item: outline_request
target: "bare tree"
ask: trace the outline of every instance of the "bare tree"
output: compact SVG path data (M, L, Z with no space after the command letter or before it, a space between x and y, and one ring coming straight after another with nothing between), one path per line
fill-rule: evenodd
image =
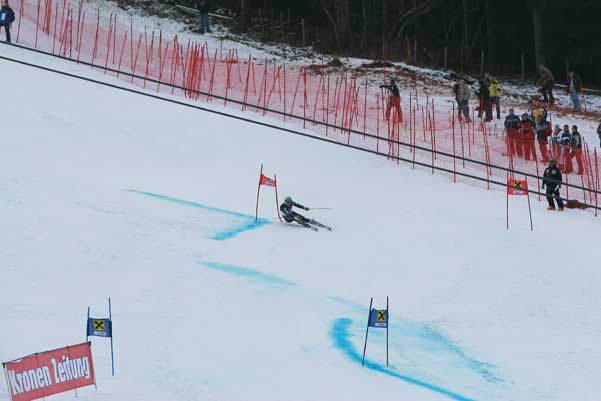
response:
M344 41L347 40L350 32L350 0L321 0L321 6L329 21L334 33L337 45L341 46Z
M396 39L399 40L402 38L407 28L419 18L419 17L424 15L431 11L435 3L435 0L424 0L419 2L415 1L413 6L408 9L402 9L400 15L396 18L394 23L391 29L391 34L395 34L393 33L396 32Z
M544 38L544 28L542 14L542 2L535 0L530 1L530 5L532 13L534 36L535 57L537 66L545 63Z

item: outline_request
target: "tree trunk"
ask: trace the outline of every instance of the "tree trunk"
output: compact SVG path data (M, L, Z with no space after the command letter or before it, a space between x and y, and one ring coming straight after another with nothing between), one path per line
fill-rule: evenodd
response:
M541 3L535 0L532 4L532 14L533 22L535 55L537 67L538 71L538 66L545 63L544 40L544 28L541 9Z
M461 51L461 58L462 66L466 61L469 44L469 4L468 0L462 0L463 22L463 33Z
M348 38L350 31L350 0L334 0L334 8L335 12L334 17L337 26L339 37L340 42L346 42ZM340 46L344 43L339 43Z
M248 0L240 0L240 25L241 29L246 30L248 26L249 21L248 4Z
M364 48L363 47L367 38L368 19L367 15L366 4L365 5L366 0L362 0L362 36L360 44L360 48Z
M499 35L497 20L497 2L494 0L487 0L485 5L486 9L487 46L487 66L486 70L490 71L492 69L498 68L497 49L497 38Z
M389 7L388 0L381 0L382 13L381 24L381 36L384 37L388 37L390 36L389 17Z

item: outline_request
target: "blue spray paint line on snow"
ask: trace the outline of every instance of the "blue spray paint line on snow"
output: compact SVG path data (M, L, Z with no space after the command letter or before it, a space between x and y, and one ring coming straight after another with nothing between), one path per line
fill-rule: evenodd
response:
M215 240L227 240L243 232L255 229L267 224L272 223L267 219L259 218L256 222L254 216L232 211L216 208L191 201L176 198L164 195L148 192L131 189L126 189L125 191L161 200L202 209L209 212L226 215L240 219L241 222L224 229L218 231L212 234L209 238Z
M433 328L418 322L414 322L396 317L395 322L391 327L395 334L407 346L433 354L442 356L442 361L460 361L477 374L489 382L499 382L503 381L490 370L492 365L481 362L466 355L462 349L447 337ZM300 287L296 284L279 277L248 268L226 264L204 261L199 264L217 271L233 275L257 280L264 283L288 286ZM337 319L331 332L334 340L335 348L341 350L355 362L361 362L360 356L354 349L350 341L351 335L349 331L352 319ZM402 375L372 362L365 365L374 370L446 395L459 401L472 401L471 399L463 397L441 387L406 375ZM365 312L365 306L335 296L325 296L324 298L343 305L347 308L360 313ZM424 367L420 370L428 371L428 367Z
M420 325L419 330L419 335L425 340L437 345L445 350L454 354L466 363L469 367L469 368L477 373L490 383L497 383L505 381L492 371L493 365L479 361L466 355L464 351L459 346L436 330L431 327L424 325Z
M352 324L352 320L347 318L341 318L334 321L331 331L331 337L334 343L334 347L344 352L345 355L354 362L360 364L362 361L362 355L358 353L350 340L351 335L349 329ZM426 389L443 395L457 401L476 401L472 399L461 395L445 388L406 376L392 371L381 365L366 359L364 366L371 370L385 374L403 381Z
M287 286L297 286L297 284L283 279L279 277L251 269L233 265L210 262L200 262L199 264L209 268L215 270L237 276L255 279L266 283Z
M505 381L492 371L493 365L478 360L466 355L463 349L447 337L434 328L419 322L415 322L405 319L401 319L393 316L393 320L399 323L392 323L391 329L394 329L397 336L401 337L403 343L409 342L418 344L433 353L439 354L446 353L452 355L467 365L472 370L489 382L494 384ZM328 296L325 298L341 304L363 314L366 309L365 305L361 305L338 297Z

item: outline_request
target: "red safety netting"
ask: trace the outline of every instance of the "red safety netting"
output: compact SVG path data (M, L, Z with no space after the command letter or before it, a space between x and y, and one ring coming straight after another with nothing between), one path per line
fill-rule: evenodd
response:
M491 181L505 182L514 175L493 166L508 168L540 176L545 168L536 155L533 161L510 157L504 131L493 124L487 124L473 114L471 123L459 122L454 106L436 104L434 100L416 93L404 94L399 110L393 106L387 114L388 99L382 91L369 85L367 77L339 70L326 69L316 65L306 67L292 66L272 61L257 62L251 57L240 59L236 49L226 51L209 48L206 42L179 41L178 37L168 37L160 30L135 30L132 21L113 13L107 14L98 9L92 13L83 9L83 3L73 4L65 0L21 0L15 11L18 17L17 36L18 43L104 68L104 72L158 93L183 96L189 99L235 107L301 125L336 141L383 153L393 160L404 159L421 169L420 163L446 169L442 173L455 180L491 188ZM578 199L593 206L598 203L599 175L597 151L591 152L585 142L583 151L578 154L554 147L548 151L565 163L581 161L580 175L566 174L564 181L584 188L580 189L563 186L563 197ZM480 178L484 181L462 176L458 172ZM454 156L471 159L462 160Z

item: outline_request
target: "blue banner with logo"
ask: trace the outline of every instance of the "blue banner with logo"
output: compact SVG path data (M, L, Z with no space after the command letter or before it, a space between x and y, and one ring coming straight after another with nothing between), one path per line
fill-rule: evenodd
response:
M110 339L112 336L112 323L110 318L103 318L99 319L89 317L87 324L87 336L109 337Z
M369 317L369 326L377 328L388 328L388 310L383 310L371 309Z

